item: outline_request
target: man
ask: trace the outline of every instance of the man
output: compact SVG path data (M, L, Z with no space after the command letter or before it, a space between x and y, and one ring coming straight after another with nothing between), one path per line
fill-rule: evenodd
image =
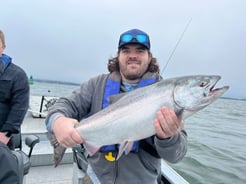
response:
M132 29L121 34L118 47L118 53L117 57L110 59L108 64L109 74L103 74L96 77L81 85L80 89L74 91L72 95L66 98L61 98L55 105L50 108L46 123L47 128L50 133L54 133L59 143L66 147L72 147L83 142L83 138L74 127L80 120L97 112L109 105L108 97L119 93L128 92L137 88L151 84L160 80L159 67L156 60L152 55L150 51L150 43L149 36L143 31L136 29ZM144 184L157 183L157 179L160 173L161 158L174 163L182 159L186 153L187 149L187 136L185 130L181 128L183 124L176 116L174 112L166 107L162 107L153 121L154 126L156 131L156 135L140 141L135 142L130 153L126 155L122 155L117 161L114 156L118 151L117 145L108 145L104 146L94 155L88 157L89 167L97 177L102 184L109 183L139 183Z
M4 34L0 29L0 171L0 183L13 183L16 178L17 163L13 160L14 156L11 153L10 149L14 149L14 143L11 138L12 134L20 132L20 127L25 115L29 105L29 88L28 79L26 74L20 67L16 65L12 62L12 58L5 54L3 54L5 47L6 49ZM11 170L13 171L11 175Z

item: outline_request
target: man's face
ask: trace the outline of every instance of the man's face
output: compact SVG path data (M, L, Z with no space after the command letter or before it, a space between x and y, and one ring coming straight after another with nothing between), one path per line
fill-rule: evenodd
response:
M138 82L139 80L146 71L147 70L151 60L151 57L147 49L143 46L139 44L127 44L121 48L118 56L120 72L123 80L130 82Z
M3 44L1 38L0 40L0 57L1 57L3 52L5 48L5 45Z

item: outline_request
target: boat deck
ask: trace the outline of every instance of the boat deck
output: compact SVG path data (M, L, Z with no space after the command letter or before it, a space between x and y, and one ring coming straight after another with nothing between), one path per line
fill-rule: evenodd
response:
M46 166L35 166L31 167L29 172L26 176L25 180L26 184L71 184L73 181L73 164L63 164L54 169L54 166L50 165Z

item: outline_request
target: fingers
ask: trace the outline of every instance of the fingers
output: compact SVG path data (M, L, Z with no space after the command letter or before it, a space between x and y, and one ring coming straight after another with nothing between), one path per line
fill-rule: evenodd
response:
M156 118L154 121L154 126L156 131L156 135L160 138L164 138L163 139L168 137L166 135L160 124L159 120Z
M58 140L59 143L65 147L73 147L78 144L81 144L83 141L82 137L79 134L75 128L74 131L73 129L70 133L69 131L68 134L63 136L60 140Z
M57 140L62 146L67 147L72 147L76 145L76 144L80 144L84 141L83 140L78 131L74 128L78 121L74 119L63 117L59 117L55 122L53 126L53 131L55 135Z
M154 125L156 132L157 136L160 138L167 138L172 136L176 134L181 130L180 125L180 121L177 117L174 111L169 109L166 107L162 107L160 111L157 112L157 116L155 120L154 121Z
M75 131L71 131L71 133L70 133L66 136L62 137L62 139L58 140L59 143L65 147L72 147L78 144L81 144L82 143L82 139L80 135L76 135L79 133L76 130Z

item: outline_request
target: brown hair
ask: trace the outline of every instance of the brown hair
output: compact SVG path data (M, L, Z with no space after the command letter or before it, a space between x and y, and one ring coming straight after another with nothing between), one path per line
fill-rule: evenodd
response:
M115 71L119 71L119 63L118 56L120 51L118 51L117 56L109 59L108 62L108 66L107 64L108 70L111 73ZM147 71L153 73L157 72L158 73L160 72L159 65L156 58L154 57L152 57L152 53L148 50L149 54L152 58L151 60L148 68Z
M5 39L3 31L0 30L0 39L3 45L5 46Z

